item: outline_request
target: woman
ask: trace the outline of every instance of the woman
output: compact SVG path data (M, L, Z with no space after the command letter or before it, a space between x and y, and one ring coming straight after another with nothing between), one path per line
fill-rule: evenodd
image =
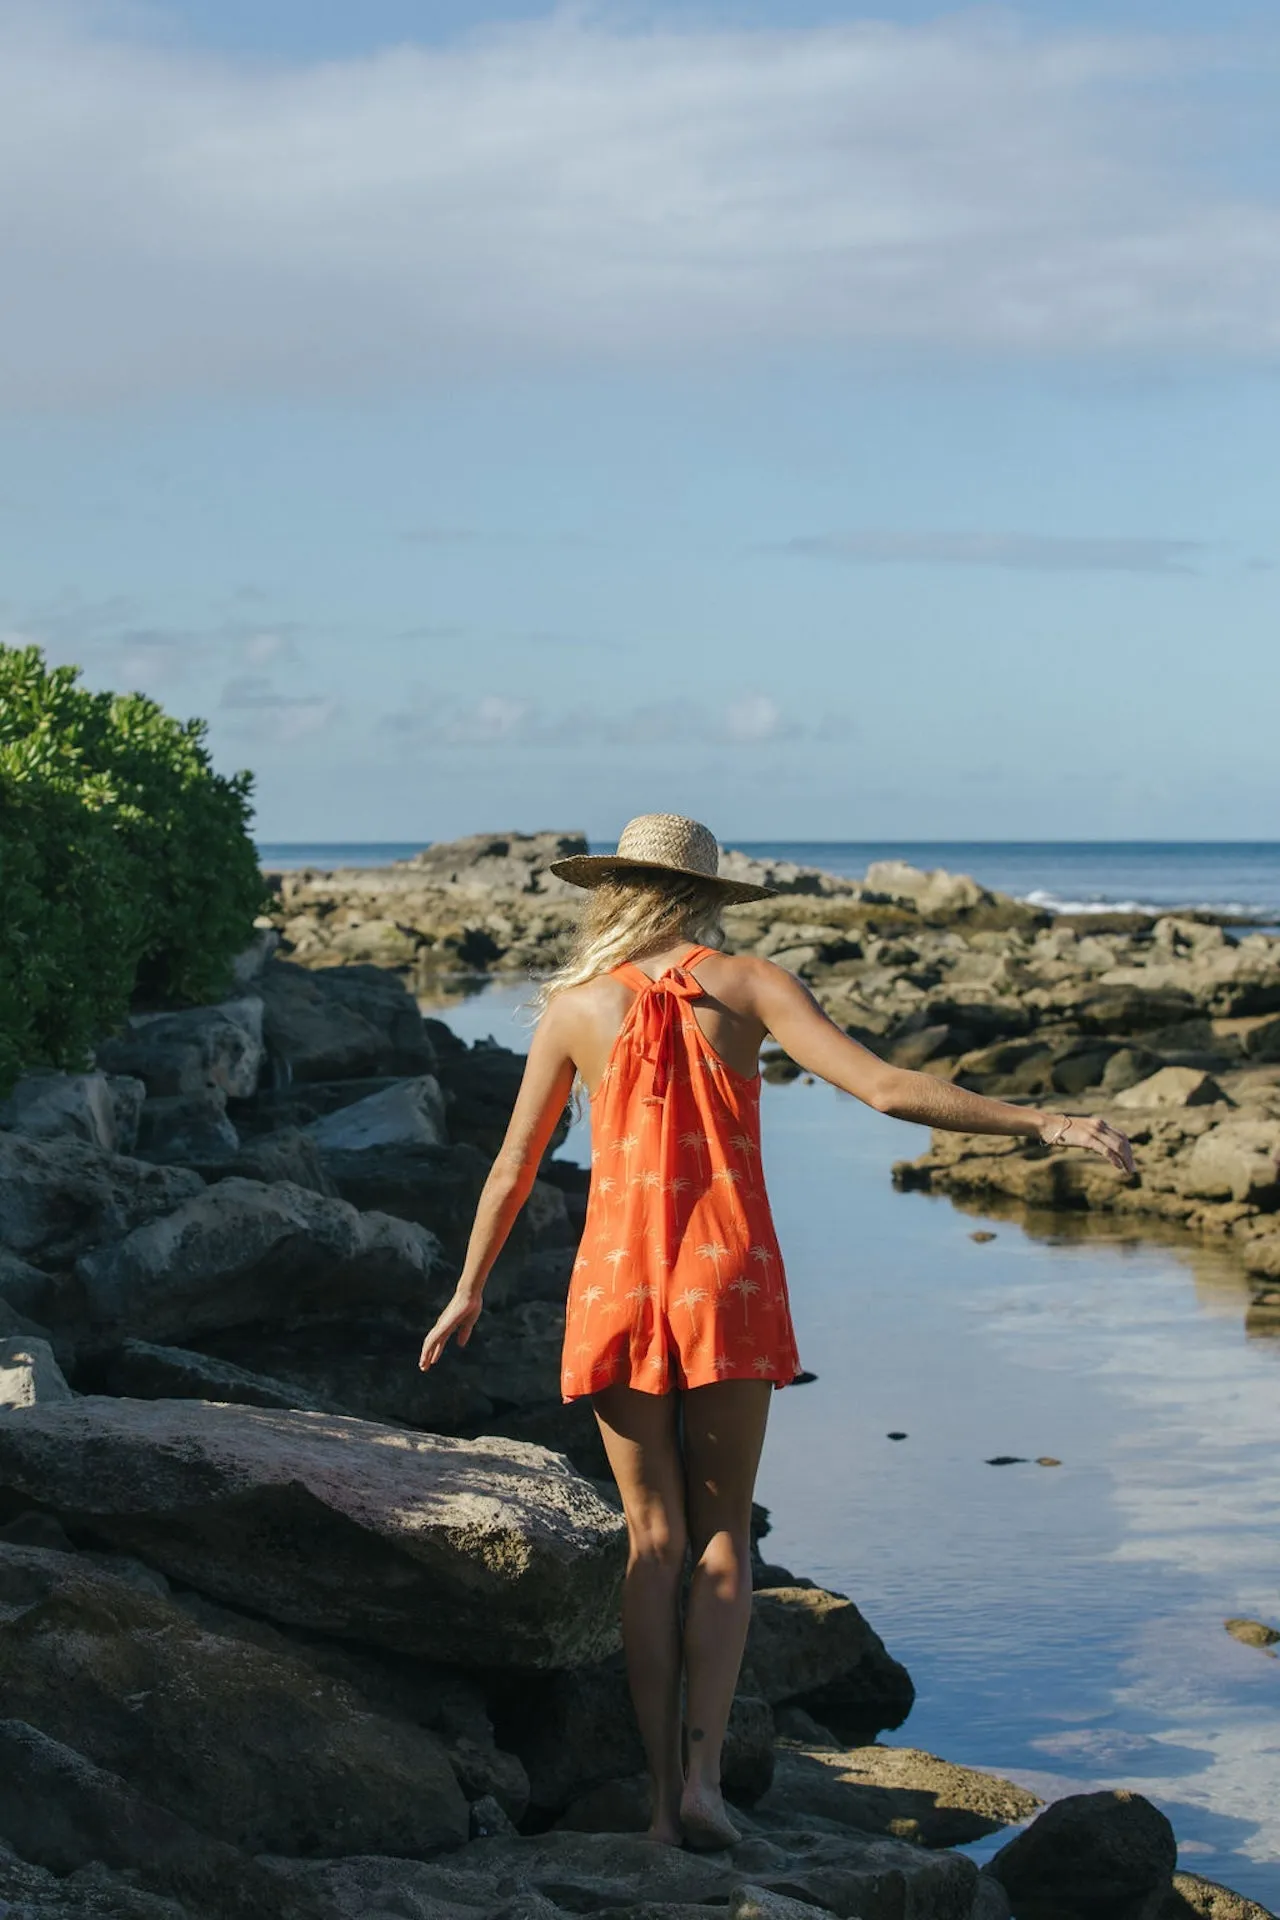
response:
M631 1691L652 1779L651 1837L673 1845L724 1846L738 1837L720 1795L720 1754L750 1619L749 1517L771 1392L799 1373L783 1269L760 1170L758 1053L768 1034L803 1068L891 1116L950 1130L1007 1134L1096 1151L1119 1169L1133 1170L1128 1141L1102 1121L984 1099L935 1077L890 1066L842 1032L795 977L763 958L718 953L720 910L771 891L719 878L716 839L699 823L664 813L630 821L613 856L572 856L551 870L590 892L571 958L549 981L506 1138L484 1188L457 1290L424 1340L419 1366L434 1365L451 1337L464 1346L480 1312L485 1280L528 1194L576 1079L590 1094L593 1171L584 1231L569 1291L562 1376L565 1400L589 1396L623 1501L630 1547L623 1599L623 1633ZM694 1566L681 1621L680 1596L687 1550Z

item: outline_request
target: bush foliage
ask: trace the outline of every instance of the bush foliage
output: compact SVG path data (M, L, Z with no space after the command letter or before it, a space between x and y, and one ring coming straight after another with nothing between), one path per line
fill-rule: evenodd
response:
M0 896L4 917L0 948L0 1089L28 1065L80 1067L95 1041L119 1025L133 996L169 1003L214 998L226 990L232 956L247 943L265 894L249 829L251 780L247 773L225 778L211 768L203 721L178 722L145 696L90 692L81 685L77 668L48 668L38 648L0 648Z

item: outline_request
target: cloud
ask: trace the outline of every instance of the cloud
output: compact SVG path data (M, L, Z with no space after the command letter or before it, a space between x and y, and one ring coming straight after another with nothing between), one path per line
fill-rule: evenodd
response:
M703 749L736 747L803 738L822 740L850 737L849 723L833 713L810 725L788 717L768 694L748 692L718 710L687 700L643 702L628 708L604 708L583 704L547 713L533 702L489 694L470 705L420 695L409 704L381 717L377 732L408 747L521 747L533 749L697 747Z
M1114 571L1160 575L1191 573L1205 550L1204 544L1193 540L1152 537L1079 537L1018 533L865 531L852 533L799 536L760 550L862 565L907 564L997 568L1018 571L1057 572Z
M282 692L266 675L246 674L231 678L224 686L219 704L222 711L249 718L248 731L257 738L270 738L286 744L323 730L333 721L339 711L336 700L317 694Z
M1280 197L1265 168L1246 192L1219 161L1234 136L1233 58L1243 84L1270 55L1177 38L1023 26L1005 12L979 12L909 27L871 20L770 30L632 21L578 8L440 45L304 64L249 64L109 33L100 10L53 0L0 0L0 216L7 286L0 314L0 403L66 407L159 394L323 390L449 378L459 369L647 361L802 347L1012 356L1273 356L1280 345Z

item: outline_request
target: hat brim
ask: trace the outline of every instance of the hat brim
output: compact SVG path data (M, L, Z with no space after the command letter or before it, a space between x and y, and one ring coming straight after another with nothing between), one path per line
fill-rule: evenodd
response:
M693 869L676 866L669 863L608 855L574 855L550 864L549 871L579 887L591 889L609 879L637 872L657 872L692 878L717 891L725 905L740 904L776 896L778 890L754 884L729 880Z

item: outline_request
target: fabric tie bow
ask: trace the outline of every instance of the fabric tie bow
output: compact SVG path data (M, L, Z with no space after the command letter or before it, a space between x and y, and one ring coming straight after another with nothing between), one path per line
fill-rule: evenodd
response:
M675 1036L683 1017L683 1005L703 997L705 991L691 973L677 967L652 980L637 996L635 1011L641 1054L647 1070L648 1088L641 1096L646 1102L664 1100L674 1063Z

